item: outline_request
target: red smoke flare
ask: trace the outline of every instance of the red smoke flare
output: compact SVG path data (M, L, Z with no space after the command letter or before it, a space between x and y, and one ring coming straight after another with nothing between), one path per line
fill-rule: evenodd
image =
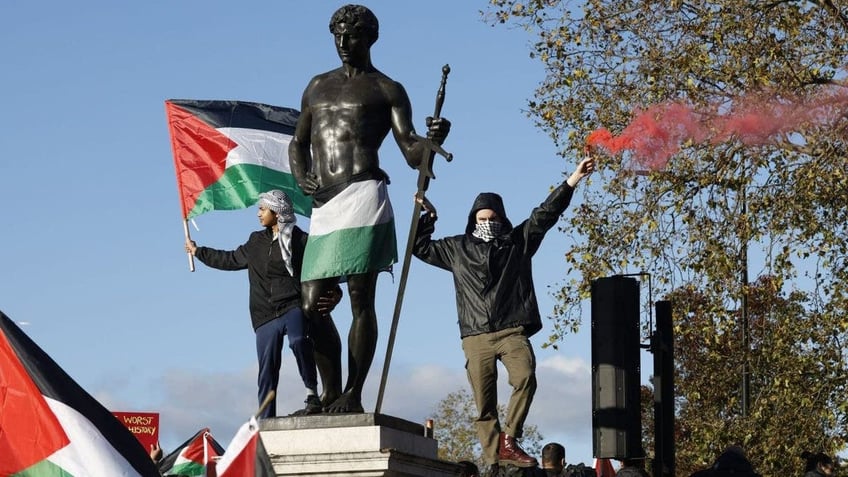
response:
M716 103L701 110L695 110L691 105L681 102L669 102L652 106L645 110L635 110L633 119L617 137L604 128L599 128L588 135L587 146L599 146L614 154L629 150L639 166L655 170L663 169L671 157L679 151L682 144L686 142L715 144L734 139L748 146L763 145L772 141L778 136L798 131L807 127L828 127L848 113L848 87L830 85L811 97L804 99L773 95L758 95L742 96L731 101L729 107Z

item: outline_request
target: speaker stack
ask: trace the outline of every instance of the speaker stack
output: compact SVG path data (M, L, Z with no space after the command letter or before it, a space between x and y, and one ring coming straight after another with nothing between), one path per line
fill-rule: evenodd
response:
M593 452L596 458L620 459L639 457L642 452L641 437L640 374L640 328L639 311L640 293L639 282L631 277L614 276L594 280L591 287L592 403Z

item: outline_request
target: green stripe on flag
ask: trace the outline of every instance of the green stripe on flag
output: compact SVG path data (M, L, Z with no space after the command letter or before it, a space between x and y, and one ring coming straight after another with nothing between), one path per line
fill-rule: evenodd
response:
M74 476L59 466L45 459L35 464L24 470L11 475L11 477L74 477Z
M305 196L299 188L293 175L265 167L252 164L237 164L227 168L219 179L207 188L199 195L194 208L189 212L188 219L212 210L234 210L249 207L256 202L260 193L273 189L280 189L287 193L292 200L296 214L307 217L311 216L311 198Z
M167 475L194 476L206 476L206 466L197 462L184 462L179 464L174 465L171 470L168 471Z
M376 225L344 229L320 236L310 235L307 243L302 270L301 281L365 273L371 271L384 269L397 262L397 251L394 220Z

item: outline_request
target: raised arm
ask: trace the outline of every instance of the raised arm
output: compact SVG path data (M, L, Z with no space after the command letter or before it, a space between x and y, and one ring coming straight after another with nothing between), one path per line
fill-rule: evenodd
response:
M574 171L567 180L553 190L548 196L545 201L533 210L528 221L524 226L526 253L535 254L546 232L554 226L570 203L575 188L580 181L594 171L595 161L593 157L587 157L582 159Z

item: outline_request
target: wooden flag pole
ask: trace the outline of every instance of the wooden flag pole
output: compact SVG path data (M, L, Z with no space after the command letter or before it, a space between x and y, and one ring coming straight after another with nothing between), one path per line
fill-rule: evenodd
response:
M257 411L254 417L258 419L265 409L269 406L271 402L275 399L276 395L275 391L271 390L266 396Z
M194 272L195 270L194 255L189 251L187 251L190 272ZM191 239L188 224L188 218L183 221L184 234L187 241Z

